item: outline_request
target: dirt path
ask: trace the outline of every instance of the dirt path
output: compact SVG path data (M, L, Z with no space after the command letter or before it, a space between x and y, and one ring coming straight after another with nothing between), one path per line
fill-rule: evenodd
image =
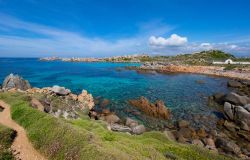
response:
M17 134L17 136L14 141L11 147L14 152L17 153L15 157L18 159L25 160L46 160L41 154L37 152L29 141L27 137L26 131L19 125L14 121L11 118L10 110L10 106L2 101L0 99L0 107L1 105L4 109L3 112L0 112L0 123L6 126L15 130L16 130Z

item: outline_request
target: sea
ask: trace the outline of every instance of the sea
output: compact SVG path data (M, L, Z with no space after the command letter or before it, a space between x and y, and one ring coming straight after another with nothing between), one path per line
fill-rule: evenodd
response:
M208 75L192 74L172 74L174 73L165 74L153 72L147 73L140 73L136 71L126 69L125 66L139 66L139 63L121 63L99 62L84 62L40 61L36 58L0 58L0 85L4 78L11 73L21 75L24 79L28 80L33 87L47 87L55 85L63 86L69 89L75 94L79 94L83 89L86 90L98 99L107 99L111 102L107 107L113 112L124 118L129 117L135 118L145 124L147 124L152 120L128 103L129 99L136 99L144 96L152 102L159 100L164 101L166 106L170 109L173 115L172 119L176 120L185 119L192 120L196 117L209 116L213 118L220 116L214 108L208 105L208 97L215 93L220 92L225 93L229 92L227 85L228 78L206 76Z

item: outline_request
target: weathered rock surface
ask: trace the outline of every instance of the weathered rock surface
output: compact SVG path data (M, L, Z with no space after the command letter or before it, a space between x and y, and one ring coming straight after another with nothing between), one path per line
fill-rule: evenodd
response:
M37 98L32 98L31 103L32 107L33 107L39 110L39 111L44 112L44 107L39 100L35 99Z
M241 96L233 92L230 93L225 96L225 97L224 101L227 102L231 103L231 104L243 106L250 103L250 98L246 96Z
M211 150L217 150L215 144L214 140L211 138L206 138L205 141L206 146L205 147Z
M249 112L250 112L250 104L248 104L243 107L244 108Z
M250 126L250 112L247 111L247 110L240 106L236 106L235 109L235 117L236 121L240 121L245 122Z
M71 91L70 90L65 88L66 87L54 86L51 88L51 91L58 95L63 96L65 96L71 93Z
M224 112L228 120L234 121L236 124L240 124L239 128L241 128L245 130L249 130L250 126L250 112L246 109L243 107L239 106L235 106L227 102L225 102L224 107ZM235 131L232 129L232 125L228 125L231 124L227 122L225 126L225 123L224 126L228 129L232 131ZM234 128L236 128L235 126Z
M243 86L239 81L232 80L228 81L228 85L227 83L228 87L239 88Z
M225 102L224 107L224 112L229 119L232 120L234 119L234 110L235 106L227 102Z
M197 139L194 139L194 141L193 139L191 143L200 147L204 147L204 145L201 140Z
M189 122L185 120L182 120L178 121L178 127L181 128L187 128L189 126Z
M26 80L25 80L21 77L17 75L10 74L10 75L6 77L2 85L2 88L5 89L9 90L10 89L19 89L24 91L31 88L31 87L30 83Z
M242 152L241 151L240 147L233 142L228 140L226 140L222 138L217 138L215 143L217 148L221 148L223 150L225 151L223 152L230 153L238 155Z
M159 100L154 104L149 102L149 100L144 97L139 98L141 99L130 100L129 102L131 105L136 107L146 114L153 117L158 118L165 119L169 119L171 118L171 114L169 109L165 106L163 101Z
M108 115L104 117L105 121L111 124L118 123L120 120L120 118L114 114L109 114L111 115Z
M215 93L213 96L214 101L220 104L222 104L224 102L224 98L225 94L223 93Z
M123 125L115 124L111 124L110 127L112 131L123 132L131 132L132 131L131 128L128 127Z
M139 125L138 122L130 118L127 118L126 121L126 126L130 127L131 128L135 127Z
M79 97L77 98L79 102L81 102L85 104L88 108L90 110L95 106L94 99L92 95L90 94L85 90L83 90L81 94L77 96Z
M135 134L139 135L140 134L144 133L146 130L145 126L143 125L139 125L132 128L132 133Z

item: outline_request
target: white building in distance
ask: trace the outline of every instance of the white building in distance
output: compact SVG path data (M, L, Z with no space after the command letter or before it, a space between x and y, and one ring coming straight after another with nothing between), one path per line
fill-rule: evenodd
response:
M229 59L228 59L224 62L213 62L213 64L223 64L221 65L229 64L235 64L246 65L250 65L250 62L234 62L233 60Z

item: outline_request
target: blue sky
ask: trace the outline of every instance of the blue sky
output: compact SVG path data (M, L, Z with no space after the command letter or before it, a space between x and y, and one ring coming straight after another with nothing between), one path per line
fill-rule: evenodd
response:
M156 55L172 55L180 53L190 53L203 50L216 49L220 49L234 54L240 56L250 56L250 1L246 0L149 0L59 0L0 0L0 57L36 57L53 56L70 57L74 56L83 57L98 57L142 53L146 53Z

